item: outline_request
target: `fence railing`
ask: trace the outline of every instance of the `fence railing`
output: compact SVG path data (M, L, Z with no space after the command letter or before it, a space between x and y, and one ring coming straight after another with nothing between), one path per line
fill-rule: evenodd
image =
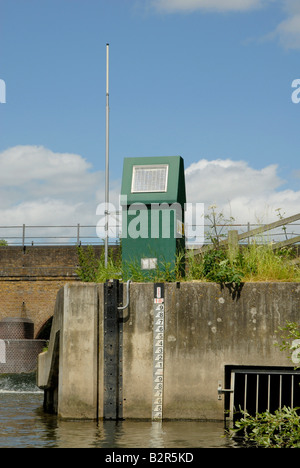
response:
M95 245L104 245L104 233L102 238L97 235L97 225L83 225L78 223L74 225L58 225L46 226L30 225L0 226L0 245L17 246L32 246ZM239 231L238 238L239 243L248 244L254 237L259 242L264 242L271 243L277 246L283 246L293 244L300 243L300 214L280 220L270 224L254 224L249 222L242 224L219 224L213 227L222 232L222 236L227 236L229 231ZM211 234L212 224L204 224L204 247L211 245L210 232ZM193 235L189 236L189 228L195 230L195 225L186 226L187 239L187 246L193 248L197 248L197 241L193 241ZM108 242L112 245L120 244L120 238L110 237ZM220 241L221 244L228 242L227 238Z
M226 239L218 240L218 245L220 246L228 244L231 249L236 249L240 242L247 240L248 244L253 238L257 242L264 242L267 236L268 243L274 250L277 249L300 243L300 237L298 228L292 232L288 232L287 226L299 227L299 223L294 223L300 219L300 213L286 218L283 218L275 222L263 225L253 229L248 228L248 230L239 234L237 229L232 229L234 225L230 225L230 229L228 230ZM209 249L211 244L205 246L198 250L194 250L194 254L203 253L208 247ZM277 242L275 239L278 235ZM269 231L273 231L271 235ZM266 231L269 234L265 235ZM278 231L279 227L281 231Z
M44 246L59 245L68 245L95 244L100 245L104 243L104 240L98 237L96 231L96 225L83 225L79 224L73 225L55 225L49 226L43 225L25 225L25 224L18 226L0 226L0 245L23 246L36 246L40 245ZM110 239L111 243L116 243L117 240Z

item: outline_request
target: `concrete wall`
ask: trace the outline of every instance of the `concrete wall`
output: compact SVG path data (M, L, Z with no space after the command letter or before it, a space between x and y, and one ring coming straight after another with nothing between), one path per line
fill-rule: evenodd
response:
M278 338L276 332L279 326L284 326L287 320L299 323L300 283L248 283L237 293L213 283L165 283L165 315L164 388L163 419L205 419L222 420L224 415L224 401L218 400L218 380L224 385L225 365L251 366L291 366L291 362L274 344ZM60 321L60 343L58 399L59 417L86 418L101 418L103 414L104 331L103 324L103 285L80 284L67 285L60 294L65 298L59 308L60 318L55 318L55 323ZM123 312L122 401L124 418L152 419L153 343L153 284L132 283L130 287L130 309ZM40 355L39 370L39 386L47 388L49 364L47 372L45 362L55 362L51 357L55 340L53 331L48 353ZM96 400L97 409L92 409Z
M49 347L48 351L39 355L37 378L37 384L45 390L45 409L58 414L61 418L92 419L97 419L98 393L98 353L98 289L93 284L67 285L59 291L57 297Z
M196 283L170 283L165 285L165 358L164 385L164 418L222 419L224 402L217 399L218 380L221 380L224 386L225 365L255 366L290 366L291 362L274 345L278 337L275 333L279 326L283 326L287 320L299 322L300 284L290 283L249 283L244 285L238 297L226 288L222 289L218 284L194 282ZM153 284L131 284L131 295L130 318L124 325L123 396L123 417L151 418L151 405L153 337Z

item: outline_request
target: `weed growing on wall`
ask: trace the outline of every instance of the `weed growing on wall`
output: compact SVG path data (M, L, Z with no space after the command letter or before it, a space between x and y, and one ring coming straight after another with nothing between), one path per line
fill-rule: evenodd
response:
M159 262L156 268L145 273L137 259L122 265L121 256L122 245L120 245L119 255L112 256L110 250L107 265L105 267L104 252L100 259L96 259L94 250L91 246L78 248L79 267L77 273L82 281L104 282L108 279L120 279L124 281L130 280L137 282L207 281L222 284L229 284L238 289L244 282L255 281L273 281L300 282L300 263L294 260L295 250L291 247L274 250L272 244L264 242L263 238L255 239L251 244L242 246L224 243L229 234L228 228L232 225L234 217L227 219L222 213L218 213L214 204L208 208L208 214L205 215L210 227L206 234L206 239L211 244L203 249L203 253L194 256L193 251L188 249L184 252L179 252L173 263ZM283 219L283 215L278 208L279 220ZM282 229L287 237L286 225ZM186 265L184 271L182 265Z
M243 281L299 281L300 277L299 270L299 266L293 264L292 259L293 253L292 249L283 248L277 251L273 250L271 245L265 244L258 244L254 243L249 246L244 247L240 258L240 262L243 273Z
M239 268L238 261L230 261L227 252L224 250L218 249L206 252L203 257L203 275L207 280L218 283L222 284L229 283L233 283L240 286L243 277L243 273Z
M78 265L77 273L80 279L85 282L94 282L99 283L111 279L119 279L125 281L129 280L136 282L166 282L179 281L183 279L181 266L183 253L179 253L174 266L167 262L161 262L156 268L145 273L141 268L139 262L135 261L129 262L122 264L120 255L114 256L110 253L108 257L107 266L105 264L104 251L98 260L92 246L88 246L84 248L80 246L77 250L79 267Z
M108 279L121 279L123 274L121 261L119 255L113 257L110 250L106 267L105 262L104 251L101 255L99 259L96 258L95 252L92 246L88 246L85 248L81 246L77 248L78 257L78 261L79 265L76 271L80 279L84 282L94 282L99 283L104 282Z
M79 247L77 249L79 266L76 272L81 280L84 282L96 282L97 274L99 267L99 263L96 258L94 250L92 246L87 246L86 249Z
M192 251L179 253L173 265L166 262L160 262L155 269L151 270L145 275L138 261L133 261L122 265L121 256L109 254L107 265L105 267L104 252L98 260L92 246L78 248L78 258L79 266L76 272L83 282L104 282L108 279L119 279L125 281L130 280L138 282L207 281L222 284L233 284L238 286L247 281L277 281L300 282L300 271L299 264L292 263L292 255L290 249L282 249L276 252L268 245L253 244L249 246L243 246L236 257L232 260L227 249L223 247L213 248L200 255L194 256ZM185 254L185 271L182 271L182 258Z

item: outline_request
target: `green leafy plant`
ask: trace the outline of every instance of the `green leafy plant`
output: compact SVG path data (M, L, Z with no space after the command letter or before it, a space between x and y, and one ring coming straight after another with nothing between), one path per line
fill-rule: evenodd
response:
M136 261L128 262L123 265L123 280L125 281L129 279L136 282L172 282L181 279L180 264L180 260L176 259L174 266L169 262L160 262L155 269L147 271L147 273L141 269L140 263Z
M229 431L231 437L238 435L243 436L245 440L254 444L259 447L268 448L300 448L300 408L292 408L285 406L272 413L268 411L251 416L247 411L240 410L243 416L241 419L235 422L235 427ZM282 343L275 346L280 346L280 350L286 352L291 359L293 352L299 357L300 351L300 329L299 324L287 321L285 327L279 327L278 332L282 333L281 337Z
M100 258L96 258L95 251L92 246L83 247L81 246L77 248L78 258L79 265L76 271L81 280L85 282L104 282L108 279L120 279L122 276L122 268L121 261L119 256L113 257L111 252L109 254L107 264L105 266L105 260L104 251L101 255Z
M233 216L228 219L222 213L218 213L214 204L209 208L209 212L205 217L210 223L206 237L210 242L210 246L206 246L202 254L194 255L192 250L180 251L172 263L160 261L156 268L146 273L142 270L139 262L134 259L126 264L122 264L120 252L122 248L122 243L119 248L119 255L112 255L110 248L107 265L104 263L104 253L100 259L96 259L94 250L91 246L78 248L79 266L77 272L82 281L104 282L108 279L121 279L125 281L129 279L136 282L155 281L169 282L174 281L209 281L224 285L232 285L234 290L239 290L244 282L255 281L279 281L300 282L300 266L294 258L297 254L293 247L274 250L272 245L256 239L249 245L239 246L232 236L228 243L223 242L228 235L228 228L234 220ZM281 220L283 216L279 208L278 214Z
M211 281L223 284L226 283L235 283L236 285L240 285L243 275L238 266L236 262L230 262L230 261L225 250L218 249L216 250L211 250L205 253L203 259L203 268L202 272L204 277Z
M145 282L147 279L143 273L143 272L139 263L137 260L134 260L130 262L126 262L123 266L123 280L126 281L130 279L135 282Z
M188 250L186 253L185 257L186 261L186 266L185 277L186 281L191 281L195 280L204 279L203 272L203 261L201 256L195 256L193 252Z
M103 255L102 255L98 263L98 269L96 273L96 275L95 282L100 283L100 282L104 282L109 279L122 279L122 267L121 263L119 259L116 260L112 258L108 258L106 267L105 264L105 260Z
M231 436L243 434L245 440L251 442L260 447L267 448L300 448L300 417L297 411L299 408L292 409L285 406L283 408L276 410L273 414L267 411L263 413L259 413L255 416L251 416L246 412L242 410L243 417L235 423L235 428L231 430L233 435Z
M232 283L238 286L247 281L300 281L300 270L299 265L291 264L289 252L279 251L275 253L269 245L253 245L242 247L236 257L232 261L227 248L223 247L209 249L204 254L195 256L192 251L179 252L173 264L166 262L159 262L158 267L145 275L138 261L134 260L123 265L120 256L109 253L108 261L105 267L104 252L100 258L96 258L93 246L78 247L78 265L77 273L81 280L87 282L102 282L108 279L130 279L137 282L154 281L209 281L224 284ZM183 257L185 257L185 270L183 266Z
M160 261L156 268L147 272L143 271L139 262L135 260L122 264L121 255L113 255L110 250L106 266L105 263L104 253L101 254L100 258L96 258L94 248L91 246L84 247L80 246L77 250L78 254L78 261L79 265L77 269L77 273L80 279L85 282L104 282L109 279L121 279L126 282L129 279L136 282L168 282L184 280L183 262L184 252L179 252L174 263Z
M94 282L96 281L99 264L99 261L96 259L94 250L92 246L87 246L85 249L81 246L77 248L77 252L78 256L79 266L76 271L81 280L85 282Z

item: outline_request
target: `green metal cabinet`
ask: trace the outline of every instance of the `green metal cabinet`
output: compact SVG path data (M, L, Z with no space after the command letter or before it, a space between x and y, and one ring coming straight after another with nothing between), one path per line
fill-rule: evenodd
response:
M182 257L182 267L184 262L183 254L185 249L184 220L184 208L186 201L184 162L181 156L171 156L167 157L150 157L128 158L124 159L121 195L122 217L122 258L123 266L134 265L144 271L146 275L151 270L170 268L174 269L176 256L180 253Z

